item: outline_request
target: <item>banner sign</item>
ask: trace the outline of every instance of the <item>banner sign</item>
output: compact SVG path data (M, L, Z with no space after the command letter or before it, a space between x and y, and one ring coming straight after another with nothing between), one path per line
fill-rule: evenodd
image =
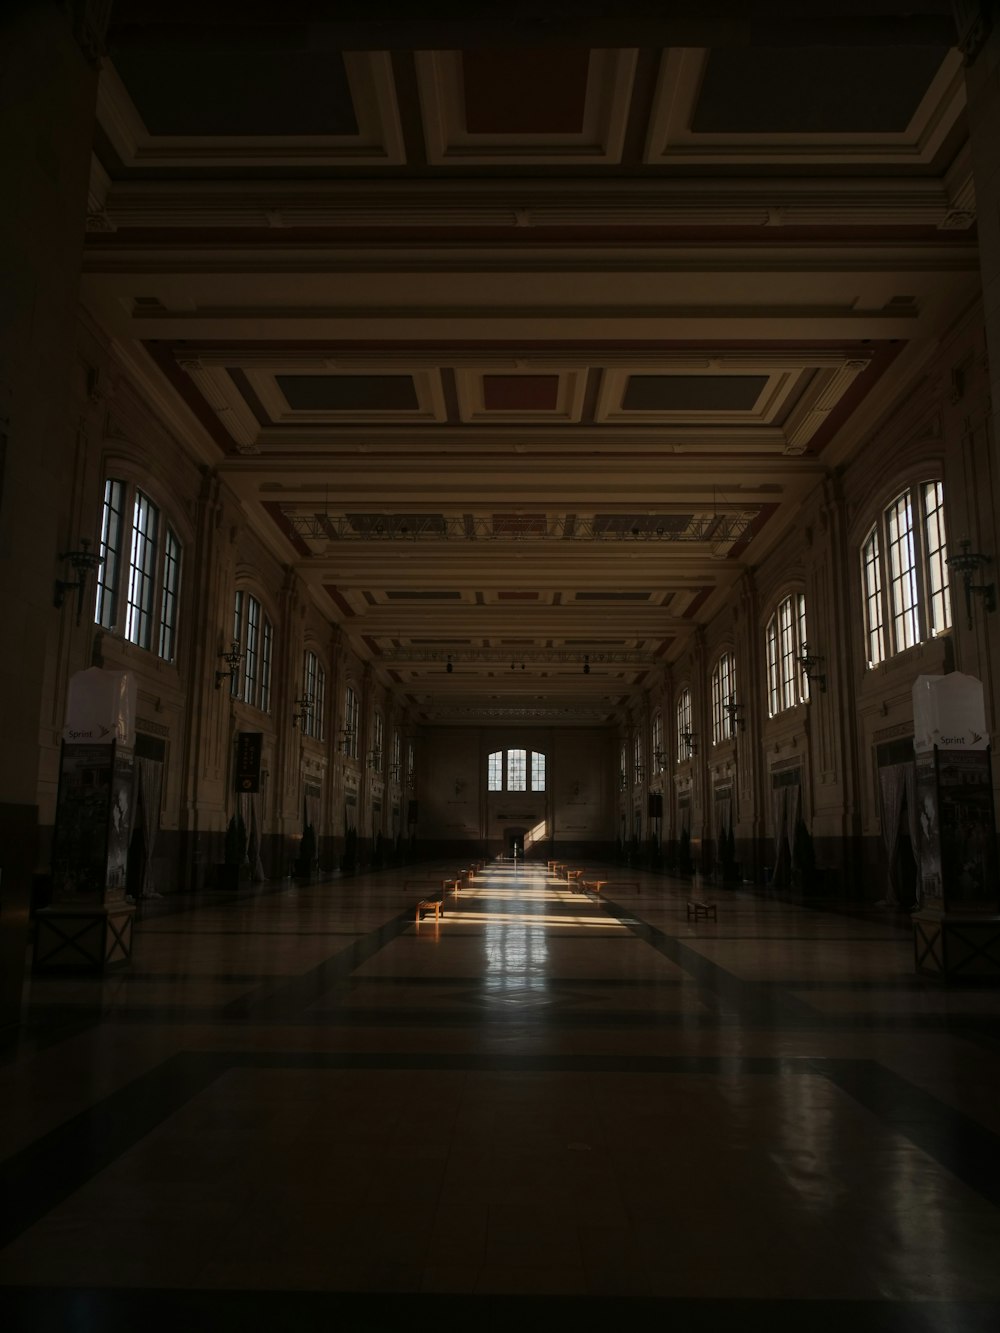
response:
M237 737L237 745L235 775L235 788L238 793L256 793L260 791L260 781L263 733L238 732Z

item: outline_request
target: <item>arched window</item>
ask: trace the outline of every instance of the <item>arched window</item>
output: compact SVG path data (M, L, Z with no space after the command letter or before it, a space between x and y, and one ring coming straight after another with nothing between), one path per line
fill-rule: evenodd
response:
M101 525L100 555L103 561L98 569L94 622L109 632L121 632L126 640L170 662L175 660L177 623L181 573L182 545L172 526L165 520L158 506L142 490L120 478L108 478L105 483Z
M633 737L633 765L632 780L634 784L639 784L642 779L642 740L640 732L637 730Z
M315 653L306 649L304 660L303 683L303 697L309 701L303 724L303 734L320 741L324 738L326 684L325 669Z
M690 687L685 686L680 692L677 698L676 707L677 762L681 763L687 760L693 752L692 737L692 699Z
M725 652L719 657L712 674L712 705L713 743L718 744L730 737L733 731L733 726L727 704L735 699L735 660L731 653Z
M895 498L876 521L862 544L861 555L867 653L867 667L872 668L891 656L952 627L943 506L943 488L940 480L918 483Z
M234 600L233 640L242 655L242 669L235 672L231 678L230 692L232 696L261 711L268 713L270 706L271 672L273 637L272 626L259 600L247 590L237 589Z
M796 593L787 597L780 603L767 623L765 637L766 649L769 717L809 699L809 683L803 672L800 660L806 645L806 615L804 594Z
M654 773L658 774L662 772L665 764L663 715L658 710L652 717L651 740L651 751Z
M518 749L493 751L488 757L487 776L487 791L525 792L529 790L538 792L546 790L546 758L543 753Z
M370 767L377 773L382 772L383 762L384 726L382 714L376 710L373 715L372 748L370 758Z
M358 735L360 715L358 697L352 686L348 685L345 690L344 723L342 730L343 741L342 745L343 753L349 758L357 759L359 751L359 740Z

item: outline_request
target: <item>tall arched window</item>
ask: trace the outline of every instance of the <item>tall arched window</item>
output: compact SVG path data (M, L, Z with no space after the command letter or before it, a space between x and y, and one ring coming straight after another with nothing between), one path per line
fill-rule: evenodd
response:
M496 750L488 756L487 773L487 790L515 792L546 790L546 758L543 753L521 749Z
M359 739L358 735L360 715L358 697L352 686L348 685L345 690L344 717L344 724L342 730L343 741L342 745L343 753L349 758L357 759L359 751Z
M325 669L314 652L306 650L304 661L303 684L303 695L309 702L303 724L303 734L320 741L324 738L325 722L325 706L326 684Z
M121 632L126 640L169 661L175 660L177 623L181 573L182 545L172 526L164 519L158 506L142 490L120 478L106 479L102 509L100 552L102 562L98 569L94 622L109 632Z
M693 752L692 738L692 699L690 687L684 686L678 695L676 705L677 762L681 763L687 760Z
M712 703L713 743L718 744L732 736L733 726L726 705L731 701L735 701L735 660L731 653L725 652L719 657L712 674Z
M382 771L383 763L384 725L382 714L376 710L373 715L372 748L370 759L370 766L377 773Z
M242 670L237 670L231 678L230 692L233 698L238 698L251 707L268 713L270 704L273 632L271 623L258 599L247 590L239 589L235 593L232 637L242 655Z
M780 602L767 624L765 635L768 691L768 714L772 716L809 699L809 683L803 672L800 660L806 645L806 614L804 593L795 593Z
M943 488L940 480L915 484L894 499L868 533L861 547L862 576L868 668L874 667L889 657L952 627L943 506Z
M654 773L658 774L662 772L665 765L664 738L663 717L662 712L658 711L652 717L651 740L651 754Z

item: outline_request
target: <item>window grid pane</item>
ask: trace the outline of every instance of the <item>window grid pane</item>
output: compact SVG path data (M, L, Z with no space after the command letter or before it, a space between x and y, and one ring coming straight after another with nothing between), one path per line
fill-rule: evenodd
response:
M768 710L769 716L774 716L780 709L779 669L777 625L776 618L772 617L767 626L766 636L767 669L768 675Z
M503 751L497 751L490 754L488 760L488 791L503 791Z
M796 704L796 672L794 630L791 598L787 598L778 608L778 626L780 653L780 673L781 707L786 709Z
M352 687L347 686L345 697L345 723L344 752L348 757L357 759L358 754L358 706L357 697Z
M799 701L809 700L810 694L809 681L804 672L800 658L803 653L808 642L806 623L806 617L805 594L799 593L796 598L797 610L796 622L797 630L797 640L795 652L795 666L798 697Z
M304 734L311 737L315 736L317 671L318 663L315 654L307 650L304 656L303 685L303 697L306 701L303 728Z
M676 712L677 732L677 763L687 760L690 757L687 744L683 738L691 732L692 702L690 689L685 687L678 696Z
M546 775L545 768L546 762L545 755L539 752L532 752L532 790L537 791L545 791Z
M881 561L878 531L876 527L863 547L863 563L865 610L869 669L885 660L882 590Z
M238 590L235 595L234 606L233 632L232 637L234 643L242 650L243 642L243 613L245 596L242 590ZM238 698L240 693L240 674L237 670L232 673L230 683L230 692L232 697Z
M507 791L526 791L526 750L508 750L507 755Z
M264 617L261 644L260 684L259 708L265 712L269 711L270 700L272 642L272 627L270 621Z
M124 497L124 486L121 481L108 479L105 484L100 552L103 562L97 569L97 596L94 622L109 630L115 627Z
M151 637L158 517L158 510L142 492L137 491L134 504L129 579L126 638L144 649L149 649Z
M180 543L173 531L168 528L166 534L164 553L163 581L158 651L158 656L167 661L173 661L177 612L177 599L179 586L181 551Z
M952 622L943 508L943 487L941 482L924 483L922 488L925 525L925 543L929 600L929 611L928 622L930 633L936 635L951 627Z
M891 601L894 651L899 652L918 643L916 568L915 564L910 497L905 493L887 511Z
M246 600L246 637L244 653L243 689L242 697L249 705L255 705L257 701L258 660L260 621L260 603L250 595Z
M310 709L311 735L320 741L324 738L325 726L325 669L316 659L312 708Z
M713 743L718 744L729 737L731 730L728 713L725 706L734 692L733 673L733 658L726 652L720 658L713 672L712 687Z

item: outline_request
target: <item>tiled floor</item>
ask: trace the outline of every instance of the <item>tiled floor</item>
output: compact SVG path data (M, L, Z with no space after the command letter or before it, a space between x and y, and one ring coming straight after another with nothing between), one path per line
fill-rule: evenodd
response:
M140 924L132 969L105 979L35 978L28 984L24 1036L0 1068L0 1318L5 1329L272 1329L557 1328L594 1320L676 1321L680 1329L936 1330L971 1333L1000 1330L1000 990L944 987L915 976L908 923L887 914L835 915L732 891L718 891L718 923L686 921L686 886L660 877L593 897L527 869L494 866L448 907L443 922L413 923L413 899L394 873L271 891L198 910L167 911Z

